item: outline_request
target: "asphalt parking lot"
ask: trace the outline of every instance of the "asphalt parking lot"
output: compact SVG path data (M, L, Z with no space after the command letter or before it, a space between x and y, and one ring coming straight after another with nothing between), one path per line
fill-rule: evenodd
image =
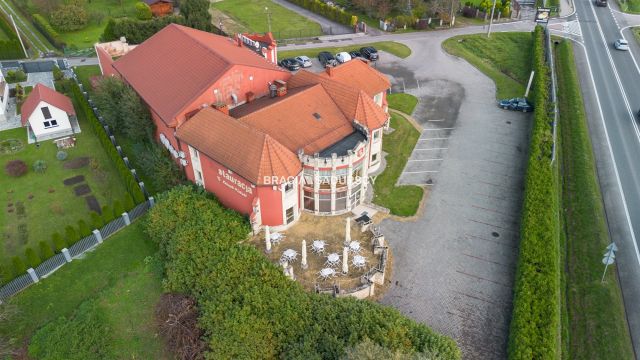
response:
M406 41L413 51L413 55L402 61L383 56L377 67L392 78L393 91L404 91L418 97L420 102L413 115L423 128L421 136L399 180L399 184L417 184L430 187L431 192L422 214L413 222L385 220L382 226L389 236L394 255L394 282L382 301L437 330L453 337L460 344L465 359L506 359L507 338L511 312L512 292L519 235L519 222L530 120L530 115L502 110L496 106L494 83L466 62L443 53L440 44L444 35Z

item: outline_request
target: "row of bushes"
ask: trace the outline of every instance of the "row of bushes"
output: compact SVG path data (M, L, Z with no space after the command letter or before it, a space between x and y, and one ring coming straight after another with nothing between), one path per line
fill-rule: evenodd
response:
M7 281L25 273L28 268L35 268L43 262L51 257L56 253L60 253L62 249L67 248L92 233L93 229L100 229L106 224L112 221L126 211L129 211L135 207L133 199L128 193L122 200L115 200L111 206L106 205L102 207L102 215L92 211L90 223L84 220L78 221L77 226L67 225L63 235L57 232L51 235L51 242L43 241L38 242L38 252L29 246L25 251L26 262L21 256L13 256L12 262L13 273L4 273L4 279Z
M105 151L113 162L121 176L128 190L136 204L145 201L145 196L131 171L127 166L108 136L105 130L99 121L76 83L70 82L71 92L76 101L76 105L80 107L80 111L85 115L93 131L99 139Z
M285 277L280 267L272 263L252 245L243 243L250 229L247 219L234 211L225 208L207 192L194 186L176 186L161 195L157 204L147 216L146 230L152 240L159 244L159 255L164 267L165 277L163 282L166 291L186 294L196 299L199 307L199 327L205 332L208 348L206 358L217 359L334 359L341 358L347 349L369 339L375 344L407 354L422 355L426 358L460 359L461 353L454 341L400 314L397 310L374 303L353 298L333 298L329 296L307 293L300 284Z
M354 26L358 20L357 16L347 12L338 7L329 5L319 0L287 0L313 12L323 16L329 19L344 25L349 26Z
M61 40L59 33L52 27L45 17L41 15L36 13L31 15L34 25L53 46L57 48L62 50L66 46L65 42Z
M521 237L514 291L513 311L510 329L508 353L510 359L556 359L561 356L558 352L560 320L560 292L558 191L557 172L551 161L553 141L552 119L548 115L552 105L549 98L550 80L549 69L545 61L544 30L538 25L533 34L533 64L532 68L535 72L533 87L533 97L535 109L526 177L521 226Z
M17 59L21 59L25 57L25 55L21 45L12 25L9 22L4 16L4 14L0 14L0 32L7 34L8 40L0 41L0 60Z
M131 18L109 19L109 20L100 38L101 41L105 42L117 40L121 37L125 37L129 43L136 44L140 44L166 26L172 23L183 25L187 24L184 17L179 15L171 15L151 19L145 21Z

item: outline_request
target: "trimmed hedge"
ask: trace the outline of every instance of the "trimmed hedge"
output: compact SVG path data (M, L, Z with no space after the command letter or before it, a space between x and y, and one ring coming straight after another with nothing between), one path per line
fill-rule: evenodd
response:
M286 0L304 8L329 19L339 23L350 27L355 25L358 21L358 17L355 15L342 10L337 7L328 5L321 1L317 0Z
M369 301L364 301L353 298L336 298L306 292L300 284L285 277L280 266L272 263L254 246L244 243L250 228L246 218L231 210L225 208L209 194L194 186L178 186L160 195L157 206L151 209L147 217L146 231L153 240L159 244L159 256L163 263L165 278L163 282L166 291L180 292L194 297L198 301L199 313L198 326L207 334L205 339L209 346L206 358L215 359L337 359L342 357L348 348L368 339L382 347L406 354L420 352L437 354L440 360L457 360L462 356L454 341L404 316L397 310Z
M542 26L537 26L533 34L533 69L535 73L533 88L533 97L535 108L526 177L521 226L521 238L514 290L513 311L510 327L508 351L509 359L556 359L560 357L558 349L560 336L560 304L559 229L558 200L559 188L556 169L551 160L553 142L552 133L552 120L549 115L552 104L549 99L550 83L549 69L545 61L544 32Z
M0 14L0 32L4 32L9 38L9 40L0 41L0 60L19 59L26 58L24 53L21 45L12 25L9 22L4 16L4 14Z
M66 46L66 43L60 39L60 35L41 14L32 14L33 23L34 25L52 45L61 50Z
M145 197L138 183L132 173L119 154L106 132L93 112L87 100L86 100L79 87L76 83L72 83L71 88L72 95L76 100L77 104L86 117L92 130L99 139L104 149L115 165L135 203L138 204L145 201Z
M184 25L186 21L184 17L179 15L170 15L144 21L131 18L111 19L108 22L100 38L101 41L112 41L124 36L130 44L140 44L166 26L173 23Z

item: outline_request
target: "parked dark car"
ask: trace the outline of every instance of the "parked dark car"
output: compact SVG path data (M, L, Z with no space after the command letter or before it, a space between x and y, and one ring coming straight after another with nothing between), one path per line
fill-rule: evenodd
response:
M291 71L296 71L300 69L300 65L297 60L296 60L292 58L288 58L281 60L279 63L280 66L285 68Z
M533 106L524 98L513 98L511 99L506 99L499 101L499 107L509 110L527 112L533 111Z
M332 66L336 66L338 63L333 54L329 53L330 52L323 51L318 54L318 58L320 62L323 67Z
M352 51L348 53L351 55L352 59L357 58L364 58L362 54L358 51Z
M360 53L361 53L363 57L371 61L377 61L379 57L378 51L375 48L371 47L364 47L360 49Z

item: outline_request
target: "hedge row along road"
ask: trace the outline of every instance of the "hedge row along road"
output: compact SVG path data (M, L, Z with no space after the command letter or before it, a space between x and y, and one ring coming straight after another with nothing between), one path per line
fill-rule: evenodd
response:
M532 97L535 109L529 152L529 158L525 180L525 188L521 224L521 238L514 289L513 311L510 329L508 352L509 359L557 359L560 355L559 347L560 333L560 292L558 190L557 168L551 164L552 136L551 118L549 116L551 105L549 100L550 78L549 69L545 61L543 28L539 26L534 30L533 59L532 69L535 73Z

